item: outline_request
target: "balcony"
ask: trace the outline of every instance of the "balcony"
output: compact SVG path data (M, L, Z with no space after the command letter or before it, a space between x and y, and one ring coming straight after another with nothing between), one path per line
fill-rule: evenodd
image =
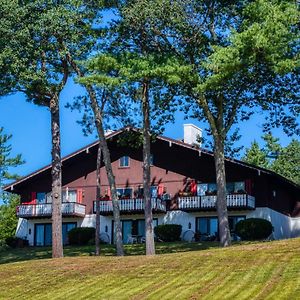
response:
M144 204L144 200L141 198L136 198L134 199L126 199L118 200L121 214L143 213L145 205ZM152 198L151 201L152 211L157 213L162 212L166 212L166 205L164 201L158 198ZM100 200L100 214L103 215L107 215L112 214L113 210L112 201L110 200ZM94 200L94 214L96 211L96 203Z
M217 196L212 195L210 196L202 196L180 197L178 199L178 209L186 211L193 211L193 210L197 211L216 210L216 204ZM227 206L229 210L251 210L255 209L255 199L253 196L245 194L231 194L226 197L227 202Z
M24 204L17 206L16 211L16 213L17 217L26 218L36 218L51 217L52 215L52 204L50 203L45 203L41 204ZM62 215L68 217L84 217L85 215L85 205L79 203L73 202L65 202L63 203L62 204Z

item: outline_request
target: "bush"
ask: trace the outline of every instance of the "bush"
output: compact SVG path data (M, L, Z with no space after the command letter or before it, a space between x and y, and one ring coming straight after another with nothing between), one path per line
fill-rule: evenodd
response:
M77 227L79 228L75 228L71 229L68 233L68 237L69 243L71 245L87 245L91 239L95 240L95 228L91 227Z
M10 247L13 248L21 248L25 247L29 245L28 240L17 237L9 237L5 239L5 243Z
M157 237L161 240L165 242L169 242L178 241L180 240L181 230L182 232L182 226L177 224L166 224L162 225L159 225L154 228L154 232Z
M272 223L267 220L258 218L250 218L243 220L239 221L236 225L235 231L238 236L243 240L257 240L266 239L272 233L273 229Z

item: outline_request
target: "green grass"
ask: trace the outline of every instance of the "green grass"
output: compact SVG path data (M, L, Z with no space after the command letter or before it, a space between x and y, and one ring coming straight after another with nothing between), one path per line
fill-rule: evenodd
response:
M27 260L38 259L51 258L51 247L29 247L27 248L11 249L7 251L0 252L0 264ZM195 243L176 242L172 243L156 243L156 253L161 254L183 252L201 250L218 247L219 244L216 242L203 242ZM79 256L91 256L95 251L95 246L68 246L64 247L64 256L68 257ZM145 255L145 244L134 244L132 245L125 245L125 252L127 256L136 255ZM116 252L114 245L100 245L101 249L101 256L114 256Z
M110 256L95 257L87 256L92 248L66 248L65 253L71 256L60 259L46 259L38 260L34 259L20 262L3 263L0 267L0 299L149 299L294 299L300 299L300 239L288 240L240 245L236 245L227 249L215 248L196 250L210 247L206 244L189 244L194 251L156 255L155 257L135 256L118 257ZM188 251L188 244L181 244L162 244L157 246L160 252ZM33 256L39 254L40 258L50 255L49 250L41 249L31 249ZM142 246L134 245L126 249L129 254L144 252ZM109 255L113 254L112 249L108 247L105 251ZM6 256L6 261L13 261L9 260Z

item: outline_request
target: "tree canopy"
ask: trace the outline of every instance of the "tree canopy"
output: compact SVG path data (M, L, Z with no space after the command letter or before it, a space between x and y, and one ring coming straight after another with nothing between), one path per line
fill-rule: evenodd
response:
M298 140L294 139L285 147L281 145L278 138L274 138L271 134L267 134L263 136L264 143L263 147L260 148L257 142L255 140L251 145L251 147L247 149L243 160L247 162L264 168L269 169L294 182L300 185L300 143Z

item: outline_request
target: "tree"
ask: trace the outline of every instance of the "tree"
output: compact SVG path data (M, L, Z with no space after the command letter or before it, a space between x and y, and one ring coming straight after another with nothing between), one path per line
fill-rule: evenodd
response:
M19 203L19 198L18 196L5 193L1 192L0 199L3 204L0 204L0 241L4 241L6 238L11 237L15 235L17 223L18 221L16 215L16 207ZM11 157L12 146L8 143L13 136L4 133L4 128L0 126L0 192L3 185L8 180L17 179L19 175L10 173L10 169L18 166L24 163L21 154L16 155L15 157Z
M204 119L208 122L213 139L217 188L217 209L219 224L219 234L221 246L228 246L231 242L226 201L226 176L224 160L224 150L226 137L232 128L238 121L247 120L254 112L254 107L260 107L266 109L280 108L280 116L278 124L283 122L291 128L296 126L296 109L299 97L296 90L299 82L299 76L295 70L299 63L296 52L299 29L298 24L299 12L294 1L269 1L265 0L249 1L173 1L171 6L168 1L143 1L143 15L145 19L151 18L151 12L155 9L163 12L163 18L156 22L151 23L152 31L157 33L151 41L158 44L168 43L170 51L182 59L191 70L182 86L182 95L187 98L191 116L200 119ZM286 105L284 110L281 105Z
M61 175L60 130L59 97L70 75L66 47L76 53L76 59L83 59L87 54L86 49L90 42L90 29L91 23L97 13L94 6L82 1L56 1L46 2L41 0L31 1L13 1L1 0L1 15L6 19L2 22L8 25L1 39L6 42L4 51L1 56L1 70L5 72L0 87L8 87L0 94L18 92L24 92L28 100L36 104L48 107L50 111L51 119L52 147L52 257L63 257L62 236L61 191ZM6 67L11 61L12 67Z
M2 196L3 204L0 205L0 241L4 241L8 238L10 237L14 237L16 232L17 227L18 219L16 215L16 207L19 203L19 200L20 202L19 196L12 194L5 194L3 195Z
M15 157L11 157L12 145L8 144L12 137L12 135L5 134L4 132L4 128L0 126L0 188L2 187L5 182L5 181L13 179L18 179L18 175L17 174L13 174L10 172L10 168L19 166L20 165L24 163L21 154L16 155Z
M173 96L172 89L172 85L181 78L176 74L184 71L177 60L170 57L164 57L152 54L149 54L149 49L143 54L139 54L140 46L135 46L134 53L129 53L127 48L123 45L128 42L122 35L121 40L122 50L114 55L106 54L98 55L88 63L88 68L91 73L80 81L95 84L101 86L110 85L114 85L120 89L126 87L128 103L133 103L135 98L138 102L142 117L142 130L141 130L143 150L143 185L145 209L146 256L155 254L155 249L153 228L151 194L150 191L151 181L150 164L151 148L151 140L164 123L169 120L172 109L170 109L170 101ZM132 35L127 23L131 23L130 18L120 25L126 28L126 33ZM125 15L128 17L128 10Z
M266 153L259 148L259 144L255 141L253 141L249 149L246 149L245 155L242 160L253 165L259 166L265 168L269 167L268 166L268 162Z
M281 146L278 138L274 138L271 134L267 134L262 137L264 141L264 146L260 149L257 142L253 142L250 148L246 150L245 157L244 155L243 160L249 163L271 170L292 181L296 183L296 184L300 184L300 142L294 139L285 147Z
M97 132L102 153L107 176L111 192L113 207L113 211L115 231L115 237L117 253L118 256L123 256L124 252L122 238L122 230L120 218L120 212L116 187L115 178L112 167L109 149L105 134L104 123L104 118L108 116L105 115L105 110L109 97L109 91L105 88L101 90L101 96L97 98L97 90L90 81L82 81L82 79L85 75L86 69L80 64L74 60L70 52L67 53L68 61L76 74L79 82L82 82L86 90L88 95L89 103L91 109L93 113L93 119ZM114 83L111 88L113 89Z
M95 255L98 256L100 255L100 206L101 188L101 179L100 175L101 165L102 158L101 160L102 155L101 151L100 142L99 144L97 154L96 176L97 189L96 198L96 221L95 240Z

